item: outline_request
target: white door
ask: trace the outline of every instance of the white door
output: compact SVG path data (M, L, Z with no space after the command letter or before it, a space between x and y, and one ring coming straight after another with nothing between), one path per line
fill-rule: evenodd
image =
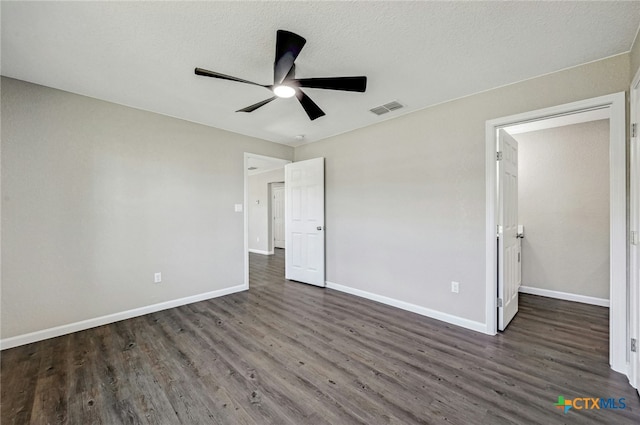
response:
M498 314L499 330L503 331L518 311L518 290L520 285L521 267L520 241L517 234L518 214L518 142L505 131L500 128L498 136L498 150L502 154L498 161L498 246Z
M324 158L313 159L287 164L285 168L285 278L324 287L325 283L324 192Z
M284 184L278 183L274 183L272 186L272 196L273 228L274 248L285 248L285 237L284 214L285 207L284 198L285 200Z
M636 76L632 90L631 121L636 127L631 133L630 156L630 228L631 232L630 243L630 256L629 271L630 275L629 306L629 317L630 321L629 332L631 338L640 341L640 136L639 132L640 118L640 82ZM630 362L629 375L630 381L640 394L640 347L630 353Z
M631 179L630 177L631 185L631 220L630 255L630 327L629 331L632 339L640 340L640 137L637 135L631 139ZM637 346L635 351L631 351L630 356L630 380L632 384L637 390L640 396L640 356L639 349ZM640 98L636 110L640 116Z

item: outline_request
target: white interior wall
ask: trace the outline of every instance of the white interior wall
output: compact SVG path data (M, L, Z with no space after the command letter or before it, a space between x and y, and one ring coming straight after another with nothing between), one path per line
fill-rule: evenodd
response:
M3 77L1 99L2 129L2 283L1 335L3 339L199 295L241 287L244 283L244 253L243 214L234 212L234 204L242 204L244 195L244 151L291 160L293 148L164 116ZM162 284L153 284L154 272L162 272Z
M284 182L284 168L248 176L248 190L249 194L248 199L249 229L249 251L264 254L269 254L273 253L273 242L270 237L270 202L269 183L278 182Z
M522 241L522 286L609 300L609 120L599 120L590 122L513 135L519 144L519 222L525 226L525 237Z
M242 202L243 151L290 159L292 148L10 79L2 78L2 256L2 338L242 283L242 215L233 212L233 204ZM628 89L630 62L627 53L454 101L295 149L296 160L326 156L327 218L327 279L369 294L375 294L481 325L484 321L484 124L489 119ZM148 283L154 271L163 271L163 286ZM451 279L461 282L459 295L449 292Z
M355 292L384 299L388 302L397 301L425 313L476 329L484 329L485 316L485 124L487 120L627 90L629 82L629 55L620 55L442 104L369 127L296 148L295 157L299 160L322 156L326 158L327 280ZM459 294L452 293L450 287L453 280L460 282Z

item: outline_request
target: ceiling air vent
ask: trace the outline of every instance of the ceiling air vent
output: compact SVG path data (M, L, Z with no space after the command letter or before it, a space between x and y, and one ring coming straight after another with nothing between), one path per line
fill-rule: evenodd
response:
M377 115L382 115L389 112L399 109L403 107L403 105L396 101L393 101L386 104L370 109L371 112Z

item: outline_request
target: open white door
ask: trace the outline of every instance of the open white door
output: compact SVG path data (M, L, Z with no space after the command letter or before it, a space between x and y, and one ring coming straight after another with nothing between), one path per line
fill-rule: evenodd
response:
M324 287L325 283L324 191L324 157L287 164L285 170L285 278Z
M629 331L631 342L629 360L629 375L630 381L640 396L640 349L637 344L640 339L640 133L640 90L640 71L635 77L631 87L631 121L632 125L630 151L630 221L629 272L630 276L629 307ZM634 339L636 347L633 349Z
M630 244L630 301L629 305L630 309L630 324L629 331L632 341L635 341L636 347L629 347L630 351L630 361L629 376L631 384L635 387L640 395L640 350L637 343L640 339L640 137L632 132L632 136L630 152L631 156L630 162L631 164L630 210L631 216L630 225L631 229ZM637 110L637 115L640 116L640 99L638 99Z
M520 243L517 232L518 216L518 142L504 130L500 128L498 136L498 267L498 330L503 331L518 311L518 291L520 283L521 270L520 251Z

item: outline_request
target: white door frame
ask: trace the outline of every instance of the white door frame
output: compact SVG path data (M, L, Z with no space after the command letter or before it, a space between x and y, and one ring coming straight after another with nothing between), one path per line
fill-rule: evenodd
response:
M610 321L609 325L610 345L610 364L613 370L624 374L628 373L627 353L629 353L627 331L629 325L627 317L627 259L626 200L626 112L625 92L613 94L490 120L486 122L486 305L486 333L492 335L497 334L497 246L496 242L497 204L496 133L499 128L532 121L594 109L609 108L610 132L610 303Z
M639 128L636 128L636 137L631 137L630 154L630 231L635 232L636 244L630 246L630 282L629 313L630 323L629 336L640 342L640 244L638 232L640 231L640 141ZM630 114L630 124L636 123L636 127L640 127L640 70L638 70L630 86L631 107ZM640 349L630 353L629 377L631 385L640 391Z
M269 240L269 249L271 253L275 253L275 228L274 223L275 219L274 196L274 188L281 188L284 192L284 182L272 182L268 184L269 188L269 230L268 234ZM284 204L283 206L283 212L284 210Z
M244 182L243 183L244 190L243 199L243 221L244 243L244 290L249 289L249 233L248 229L249 225L248 208L249 197L248 190L248 180L249 176L248 171L248 166L249 158L253 157L254 158L268 160L278 160L282 162L283 158L271 157L252 153L244 152L243 169ZM287 163L291 163L292 161L286 159Z

